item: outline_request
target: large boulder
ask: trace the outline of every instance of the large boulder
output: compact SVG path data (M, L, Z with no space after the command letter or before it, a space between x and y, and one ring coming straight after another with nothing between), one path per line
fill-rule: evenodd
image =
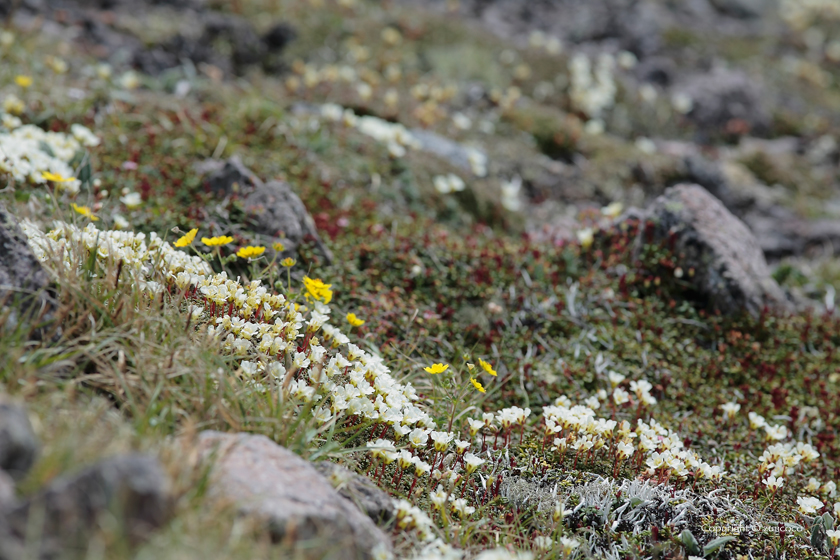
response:
M664 194L656 199L643 215L643 219L652 223L652 229L643 228L643 234L652 234L654 242L672 241L681 268L686 272L693 269L693 275L685 274L695 290L711 309L726 313L748 312L756 315L765 307L778 308L787 307L785 295L771 275L759 243L746 225L726 209L722 202L697 184L680 184L667 189Z
M0 202L0 309L9 309L9 314L5 321L5 328L14 329L22 319L39 321L44 319L55 306L54 298L48 291L50 280L47 273L29 247L27 238L18 225L14 217L8 210L4 204Z
M306 557L336 560L351 560L371 558L375 550L390 550L390 540L372 521L349 500L338 494L324 477L308 462L264 436L206 431L199 435L198 450L201 457L215 461L211 475L210 494L220 499L233 502L243 514L265 519L273 540L293 545Z
M104 460L74 475L57 479L29 499L0 512L0 559L17 560L23 542L31 551L33 543L26 540L31 537L32 522L37 522L40 529L37 548L37 558L62 558L88 550L90 538L101 527L120 527L128 541L135 544L149 537L152 531L162 526L170 517L172 506L169 477L156 458L138 454L133 454Z

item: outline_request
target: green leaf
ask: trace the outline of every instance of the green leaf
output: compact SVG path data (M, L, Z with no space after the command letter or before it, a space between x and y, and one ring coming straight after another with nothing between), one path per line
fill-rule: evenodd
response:
M822 553L826 552L825 544L826 542L826 533L824 527L820 519L820 522L815 522L813 525L810 540L811 546L817 551Z
M719 537L711 541L703 547L703 556L705 557L723 548L725 544L735 539L735 536L725 536Z
M692 533L688 529L684 529L680 536L680 539L689 555L698 556L702 554L700 547L696 539Z
M833 530L835 525L834 522L834 516L828 513L824 513L822 517L822 522L824 527L826 531Z
M630 501L630 505L631 509L636 507L644 502L645 501L637 497L633 497Z

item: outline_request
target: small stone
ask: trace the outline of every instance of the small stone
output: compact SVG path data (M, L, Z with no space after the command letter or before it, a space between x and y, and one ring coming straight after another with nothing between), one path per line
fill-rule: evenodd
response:
M68 552L82 552L88 549L88 543L104 516L108 517L108 524L123 528L129 543L136 544L148 538L152 531L162 526L170 517L172 504L169 478L156 458L138 453L106 459L71 476L62 477L52 482L34 496L16 506L6 510L5 521L8 533L18 540L26 539L31 516L37 516L41 529L38 558L66 557ZM0 536L3 529L0 525Z
M33 464L37 455L39 446L37 438L33 431L25 408L17 404L0 401L0 470L7 472L12 478L17 479L24 477Z
M209 492L218 498L233 501L242 513L265 519L273 540L297 545L297 550L307 558L328 558L335 560L370 558L375 547L390 549L390 540L371 520L348 500L337 493L326 479L308 462L264 436L206 431L199 435L198 450L201 457L215 460Z
M756 316L765 306L775 308L788 306L784 293L772 277L759 243L746 225L726 209L722 203L699 185L691 184L680 184L666 190L664 194L656 199L642 216L653 223L653 243L674 240L674 255L680 255L678 265L685 271L694 270L688 277L697 293L711 309L727 314L746 311ZM641 236L646 230L643 223Z
M386 525L396 516L392 498L367 477L355 473L341 466L329 462L323 461L314 464L315 469L329 481L340 495L348 499L379 525Z

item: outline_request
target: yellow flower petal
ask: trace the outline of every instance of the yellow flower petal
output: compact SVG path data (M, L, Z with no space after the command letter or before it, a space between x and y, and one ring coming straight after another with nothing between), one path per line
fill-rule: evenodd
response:
M431 366L423 369L430 374L437 374L445 372L449 368L448 364L436 363Z
M497 373L493 368L491 364L487 362L482 359L479 359L479 363L480 365L484 370L484 371L493 376L497 376Z
M220 246L225 245L232 242L233 238L230 236L220 236L208 238L206 237L201 238L202 243L210 247Z
M355 327L363 325L365 321L357 317L355 313L348 313L346 316L346 320L350 325Z
M261 246L248 246L242 248L236 253L238 257L243 258L253 258L261 256L265 252L266 248Z
M199 229L197 228L192 229L176 241L174 244L175 247L185 247L192 244Z
M478 391L482 393L486 393L486 390L478 380L474 378L470 378L470 380L473 385Z
M75 203L72 203L72 207L75 211L81 215L86 217L93 221L97 221L99 218L92 213L91 209L87 206L80 206Z

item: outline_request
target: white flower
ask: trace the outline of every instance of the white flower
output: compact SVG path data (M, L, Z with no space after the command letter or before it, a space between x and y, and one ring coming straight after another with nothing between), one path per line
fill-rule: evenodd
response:
M453 512L457 514L462 517L466 517L470 515L475 512L475 507L469 506L465 498L460 498L452 499L452 496L450 499L452 503L451 507Z
M484 425L485 422L469 418L468 421L469 427L469 431L471 436L475 436L480 430Z
M466 453L464 456L464 462L468 476L474 472L477 468L486 461L471 453Z
M804 515L811 515L815 513L824 506L823 502L817 498L809 496L801 496L797 498L798 510Z
M621 405L629 402L629 393L620 388L616 388L613 393L613 399L616 405Z
M787 428L783 425L767 425L764 427L766 434L766 439L771 440L779 441L787 438L788 434Z
M762 428L767 425L766 420L762 416L755 413L751 411L748 415L750 426L751 429L756 430Z
M419 428L415 428L410 432L409 437L409 442L413 448L417 448L425 446L428 440L429 431Z
M117 229L121 230L125 230L130 228L130 224L126 218L119 214L116 214L113 216L114 226Z
M553 538L546 536L536 536L533 541L535 548L542 550L550 550L553 545Z
M741 405L735 402L728 402L722 405L721 406L721 410L722 409L727 419L729 420L733 419L740 409Z
M577 231L576 235L583 249L587 249L593 244L594 240L594 228L584 228Z
M775 492L783 486L785 481L782 477L771 476L761 482L771 490Z
M840 544L840 530L827 530L826 535L830 542L832 547L838 547Z
M441 452L445 451L456 435L448 432L431 431L431 439L433 440L435 449L436 451Z
M635 453L635 449L633 445L625 442L619 442L617 445L617 451L620 456L625 459L629 457Z
M464 454L469 448L471 444L469 441L455 440L456 453L460 455Z
M430 500L434 508L439 510L445 505L446 501L448 495L441 485L438 485L437 490L429 495Z
M120 200L126 207L130 209L134 209L138 207L142 204L142 199L140 194L136 192L130 192L120 198Z
M560 542L562 549L562 553L564 556L568 556L572 554L576 548L580 547L580 541L564 537L561 537Z
M811 477L808 483L804 489L807 492L816 492L820 489L821 483L815 478Z

